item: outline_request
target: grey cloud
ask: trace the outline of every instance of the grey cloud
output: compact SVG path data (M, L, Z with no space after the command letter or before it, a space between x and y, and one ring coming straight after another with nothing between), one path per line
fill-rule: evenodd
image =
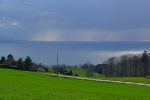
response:
M110 0L57 0L59 1L53 0L28 0L24 1L20 0L1 0L0 3L1 4L0 9L0 16L5 18L10 19L21 24L22 25L21 29L17 28L8 28L7 30L1 29L4 34L10 34L9 32L13 32L11 34L17 34L18 37L12 37L15 39L20 39L29 40L36 37L36 41L39 36L41 36L44 38L39 40L45 40L45 37L48 36L47 40L75 40L132 40L148 40L150 36L149 37L150 21L150 15L149 11L150 7L149 5L150 1L148 0ZM2 35L4 36L9 38L9 35ZM12 25L17 25L17 23L13 23ZM0 26L5 26L2 23Z

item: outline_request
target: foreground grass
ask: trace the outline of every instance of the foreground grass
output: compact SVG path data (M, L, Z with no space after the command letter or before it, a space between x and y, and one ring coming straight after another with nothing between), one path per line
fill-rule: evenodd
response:
M150 87L140 86L131 85L117 84L109 83L105 83L90 81L71 79L60 78L54 77L50 77L46 75L39 73L28 72L22 71L10 70L4 69L0 69L0 100L134 100L150 100Z

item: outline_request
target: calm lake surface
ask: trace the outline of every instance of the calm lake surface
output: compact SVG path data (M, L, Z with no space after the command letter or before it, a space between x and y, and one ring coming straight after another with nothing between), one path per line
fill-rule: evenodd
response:
M56 54L58 51L59 55L59 60L60 64L82 64L86 62L91 62L95 64L101 63L102 62L108 58L110 57L124 55L122 54L135 53L141 53L145 50L150 50L150 42L146 41L127 41L103 42L41 42L23 41L0 41L0 56L6 56L10 53L14 55L16 59L21 58L19 57L25 58L26 56L30 56L33 60L34 62L38 63L42 63L48 65L55 65L56 63Z

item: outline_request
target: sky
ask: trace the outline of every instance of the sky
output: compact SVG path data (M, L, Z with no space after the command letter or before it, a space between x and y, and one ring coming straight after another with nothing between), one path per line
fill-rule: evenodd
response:
M78 64L90 61L96 64L100 63L110 57L122 55L123 54L132 53L134 54L141 53L145 50L150 50L149 44L150 36L150 0L0 0L0 56L7 56L10 52L18 58L21 57L31 56L35 62L39 62L50 65L56 63L55 55L58 50L61 58L61 63L70 64ZM87 41L85 43L80 41ZM74 43L70 41L75 41ZM45 42L38 42L43 41Z
M14 40L37 41L149 41L150 39L150 9L150 0L0 0L0 40Z

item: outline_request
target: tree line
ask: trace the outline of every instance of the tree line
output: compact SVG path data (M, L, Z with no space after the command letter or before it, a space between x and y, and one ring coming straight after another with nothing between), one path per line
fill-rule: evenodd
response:
M34 71L38 71L41 66L46 72L47 70L48 69L40 64L37 64L33 63L32 59L28 56L24 59L22 58L17 59L19 60L15 60L13 55L11 54L10 53L7 57L3 56L1 57L0 62L0 68L5 68L14 69L21 70Z
M141 54L129 54L123 55L119 57L112 57L103 62L102 66L101 64L102 73L106 76L120 76L135 77L144 77L150 75L150 53L149 53L146 51L145 51Z
M129 54L123 55L119 57L113 57L109 58L106 60L101 64L99 64L95 65L89 62L86 63L80 66L75 66L59 65L59 67L55 66L53 66L50 68L46 67L41 64L37 64L33 63L32 59L28 56L25 59L21 58L17 59L19 60L15 60L13 55L11 54L10 54L6 57L2 56L0 60L0 68L7 68L20 70L35 71L46 72L50 71L51 68L53 73L59 73L67 75L73 75L78 76L78 73L74 72L74 67L78 67L85 70L82 70L85 72L86 76L91 77L95 75L96 74L107 76L113 76L130 77L142 77L149 76L150 74L150 53L149 53L146 51L142 52L144 53L138 54Z

